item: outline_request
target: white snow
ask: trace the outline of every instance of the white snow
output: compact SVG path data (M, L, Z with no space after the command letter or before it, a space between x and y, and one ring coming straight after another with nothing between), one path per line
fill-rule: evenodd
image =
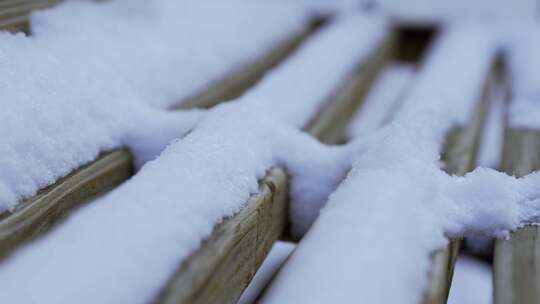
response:
M297 52L287 59L287 64L279 66L269 72L261 83L245 94L243 98L249 103L255 104L272 116L299 127L306 125L313 116L320 108L324 99L330 97L341 83L350 77L358 66L366 62L383 40L388 37L390 28L386 19L379 14L365 15L357 13L342 14L338 19L329 22L336 25L321 29L319 35L309 40L301 47L301 51ZM332 53L327 49L332 47ZM353 34L355 39L350 39Z
M385 68L372 87L368 95L363 102L361 107L352 120L348 129L348 133L351 138L355 137L366 136L383 126L391 120L392 113L397 111L401 102L405 97L407 89L413 79L415 71L413 66L409 64L405 64L395 63Z
M60 58L49 52L46 47L24 36L0 33L0 85L5 106L0 113L0 133L2 137L0 165L0 212L14 207L17 202L36 193L38 189L48 185L77 167L92 160L101 152L134 142L133 149L139 160L149 157L153 149L162 148L173 138L184 134L199 118L200 112L168 113L147 107L127 84L98 62L82 61L75 57ZM162 130L158 137L154 134L156 130ZM146 147L139 146L144 142Z
M504 135L504 124L506 112L506 108L505 93L501 91L500 87L498 86L496 94L489 107L485 123L481 140L479 147L477 164L480 166L492 168L499 168L502 158Z
M365 2L372 2L387 13L400 19L415 22L452 22L466 20L480 20L498 22L502 19L536 19L540 12L540 7L537 1L533 0L508 1L506 0L477 0L473 1L461 0L454 0L450 1L442 0L410 0L406 1L394 0L369 0Z
M446 132L457 123L465 124L475 103L479 101L490 63L494 60L497 48L497 40L480 26L453 26L445 32L433 49L403 107L390 125L371 137L365 150L357 154L353 168L347 178L331 196L310 231L306 234L293 254L272 285L263 302L268 303L299 302L319 303L346 302L352 298L361 303L419 303L428 279L432 253L441 248L447 243L446 237L461 237L467 235L507 236L509 232L539 215L540 175L534 174L518 179L490 169L479 168L463 177L450 176L441 170L439 162L440 152ZM392 286L392 292L388 292L388 286Z
M345 175L349 149L326 147L297 128L307 122L357 62L364 60L384 31L384 21L362 15L351 14L335 21L325 30L319 32L300 49L297 54L237 102L223 104L208 111L189 134L169 145L157 159L146 163L137 174L114 191L90 204L69 218L67 222L45 237L30 244L0 266L0 302L81 303L142 303L150 301L161 289L182 260L197 249L203 239L209 236L214 225L237 212L258 189L258 180L273 166L285 166L293 176L293 181L301 178L295 168L335 168L337 163ZM313 177L325 180L329 178L319 172ZM331 190L327 190L319 200L324 200ZM375 30L374 24L383 26L381 30ZM262 92L280 92L268 96ZM363 39L350 39L354 34ZM278 106L280 111L270 110Z
M224 3L217 1L174 1L170 0L138 1L119 0L102 3L71 1L52 9L37 13L32 18L32 38L19 34L0 33L0 86L2 93L3 108L0 114L0 133L2 137L0 165L0 213L14 208L18 202L33 195L40 189L53 183L76 168L95 159L100 152L126 145L134 152L138 166L158 155L171 139L180 137L194 125L201 115L200 111L184 112L167 112L164 108L180 101L243 64L250 62L263 55L266 51L306 27L307 15L300 5L284 1L270 5L263 2L235 0Z
M285 1L281 0L269 2L260 0L251 1L241 0L218 1L204 0L155 0L151 1L115 0L97 4L89 1L70 1L51 10L35 13L32 17L32 32L35 40L42 41L63 57L75 54L79 58L99 60L117 73L147 102L160 107L170 107L189 97L242 66L252 62L266 54L271 48L291 38L307 27L309 15L299 1Z
M261 266L257 271L254 277L238 301L239 304L246 304L255 303L257 299L265 287L276 273L287 258L295 248L295 244L281 241L277 241L273 246L268 255Z
M258 182L272 166L285 167L291 177L291 218L293 234L302 235L314 223L270 288L264 302L337 303L354 301L369 303L420 303L431 265L431 254L445 245L448 237L481 236L500 237L540 216L540 172L517 178L484 167L460 177L444 173L439 156L447 133L455 125L465 126L482 94L484 82L505 36L473 21L447 24L402 102L397 102L412 77L407 69L385 73L353 127L357 136L348 145L327 147L301 130L327 100L388 34L387 19L380 15L342 14L305 43L289 60L268 74L258 85L239 99L207 111L167 112L166 108L210 84L304 27L308 15L303 5L284 1L276 3L234 1L118 1L107 3L70 2L55 9L33 15L32 37L0 33L0 89L8 105L0 113L0 211L13 208L18 202L106 150L128 145L142 168L132 179L79 211L47 236L26 246L0 265L0 303L146 303L153 299L184 259L196 250L216 224L239 211L258 189ZM539 74L530 67L540 60L538 39L508 43L515 89L510 119L512 127L538 128ZM485 146L500 145L499 107L490 111ZM501 156L481 151L481 163L493 165ZM482 275L464 275L470 284L485 284L485 270ZM450 7L442 7L444 18L453 19ZM531 27L523 37L536 37L538 31ZM343 8L352 6L354 1L342 1ZM390 117L387 111L398 108ZM456 276L463 274L459 265Z
M355 69L365 63L389 34L387 20L379 15L360 15L354 14L345 15L333 22L334 26L321 30L319 36L309 41L294 55L283 65L271 71L259 85L244 95L243 100L258 107L269 115L299 128L305 126L328 98L334 94L336 89L352 75ZM292 181L290 191L291 199L298 203L290 205L290 215L293 220L291 229L293 235L300 236L306 231L317 216L318 210L343 178L350 167L349 157L331 157L319 159L307 157L302 149L299 154L295 149L300 143L291 143L291 147L283 147L289 151L286 165ZM331 154L345 155L350 152L330 146ZM311 153L324 154L322 147ZM351 35L355 35L355 39L351 39ZM331 45L333 50L327 50Z
M454 269L453 279L447 304L492 304L492 271L487 263L476 260L473 258L465 256L459 256Z
M537 69L531 68L540 64L540 25L537 24L527 25L520 27L514 27L507 42L507 50L510 73L512 81L512 99L510 103L509 114L509 125L514 128L531 128L536 129L540 128L540 110L538 106L540 102L540 73Z

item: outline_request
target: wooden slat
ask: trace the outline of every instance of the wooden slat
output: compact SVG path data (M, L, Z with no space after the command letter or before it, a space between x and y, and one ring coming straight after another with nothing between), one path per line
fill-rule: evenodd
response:
M85 202L112 189L126 179L132 174L132 157L126 149L120 149L105 153L94 162L79 169L58 181L53 185L42 190L35 196L19 204L16 209L8 213L0 214L0 259L4 258L20 244L33 239L49 230L64 219L68 213Z
M508 240L496 240L495 245L493 267L494 265L494 304L519 304L540 303L540 238L538 226L527 226L514 232ZM506 173L517 176L523 176L536 170L540 169L540 131L523 129L506 129L502 168Z
M287 183L286 174L282 169L273 169L260 183L262 192L253 197L241 211L234 216L225 220L215 228L210 238L202 244L201 248L184 261L156 300L160 303L235 303L249 283L274 243L285 229L287 209L286 190ZM360 101L378 72L390 57L393 39L389 38L366 61L361 64L347 82L331 97L320 111L317 119L310 123L306 130L324 141L329 143L338 142L342 140L347 119L353 114ZM219 265L217 269L207 265ZM266 232L261 238L261 231Z
M445 171L450 174L460 176L465 174L474 168L479 145L482 127L484 123L486 114L486 110L496 91L495 87L501 85L500 80L502 71L500 63L497 59L493 64L493 69L485 83L482 95L475 112L472 118L467 126L454 129L448 136L445 145L443 156L443 160L445 164ZM430 274L430 283L424 294L424 303L435 304L446 303L450 289L453 273L454 266L461 243L461 239L449 240L447 247L433 255L433 264Z

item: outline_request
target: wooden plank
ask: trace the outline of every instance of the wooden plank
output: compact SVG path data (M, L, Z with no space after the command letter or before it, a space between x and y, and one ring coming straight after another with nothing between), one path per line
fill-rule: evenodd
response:
M494 270L494 303L499 304L520 303L518 304L540 303L540 249L539 226L526 226L514 232L508 240L496 240L495 245L493 266ZM540 131L534 130L510 128L506 130L504 147L502 168L506 173L517 176L522 176L534 171L540 169Z
M11 212L0 214L0 259L4 258L12 252L21 243L31 240L48 231L54 226L63 221L68 214L85 202L110 190L132 175L132 157L126 149L121 149L105 153L94 162L81 168L61 179L53 185L41 190L37 195L21 203Z
M262 192L253 197L241 211L232 217L225 220L215 228L210 238L202 244L201 248L184 261L157 298L157 303L235 303L249 283L274 243L286 228L287 203L286 174L282 169L273 169L260 183ZM320 111L316 119L306 127L307 131L328 143L338 142L343 138L346 121L354 112L373 79L390 57L393 39L389 38L366 61L359 65L355 72L327 101L326 105ZM274 185L269 187L272 191L266 189L266 185ZM267 233L261 237L261 231ZM216 269L213 265L218 265Z
M454 129L448 136L445 145L444 152L442 157L445 164L445 171L450 174L461 176L474 169L477 154L480 141L481 131L485 120L486 110L489 105L490 100L495 97L495 87L501 85L502 66L500 64L499 59L494 63L492 71L485 83L481 98L472 118L467 126ZM424 291L424 303L431 304L435 304L446 303L450 288L455 264L461 243L459 239L449 240L447 247L440 251L434 253L431 272L429 273L430 281L428 288Z

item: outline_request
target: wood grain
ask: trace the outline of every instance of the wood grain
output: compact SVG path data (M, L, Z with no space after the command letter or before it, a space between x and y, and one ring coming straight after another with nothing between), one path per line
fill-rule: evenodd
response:
M494 304L519 304L540 303L540 249L539 226L526 226L514 232L508 240L496 240L495 245L493 266L494 270ZM509 174L517 176L522 176L536 170L540 169L540 134L539 130L517 129L508 128L505 133L505 139L502 169Z

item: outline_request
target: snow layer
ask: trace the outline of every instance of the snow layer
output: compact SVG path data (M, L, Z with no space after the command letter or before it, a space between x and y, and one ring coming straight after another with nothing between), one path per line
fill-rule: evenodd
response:
M320 34L307 41L300 50L287 59L287 64L279 66L271 71L265 76L264 81L244 95L247 102L255 104L272 116L299 127L305 126L322 105L326 98L331 97L337 87L350 77L360 64L365 63L384 39L387 38L390 30L386 19L380 15L364 15L356 13L348 13L332 21L331 25L320 30ZM350 39L353 32L355 39ZM333 52L328 52L331 47ZM314 107L314 101L318 103Z
M269 5L259 1L172 1L167 0L139 1L118 0L104 3L73 1L43 12L36 13L32 18L32 37L0 32L0 85L4 106L0 114L0 134L3 139L0 145L0 213L14 208L18 202L33 195L40 189L51 184L74 169L95 159L100 152L127 145L134 154L139 165L156 156L174 138L180 137L194 125L201 115L200 111L186 112L167 112L162 108L174 104L236 68L264 54L267 50L305 27L308 15L298 5L282 2ZM157 105L163 109L152 109L150 105Z
M455 265L452 285L449 293L448 304L488 304L492 303L492 269L485 263L466 256L459 256Z
M37 13L32 16L32 32L36 40L44 42L64 57L74 54L79 58L99 60L112 69L138 92L143 100L160 107L167 107L175 105L242 66L261 57L274 47L297 34L306 28L309 16L299 1L257 1L234 0L226 1L196 0L158 0L148 1L116 0L97 4L87 1L72 1L47 11Z
M320 31L319 35L306 42L304 46L283 65L271 71L259 85L244 95L243 100L258 107L269 115L299 128L307 125L326 100L352 75L359 66L367 61L389 34L387 20L379 15L360 15L353 13L333 21L333 25ZM326 202L328 196L345 176L350 166L350 157L339 159L329 158L314 161L301 153L290 151L287 167L292 180L290 191L292 200L298 203L291 204L290 215L293 220L291 230L293 235L299 237L306 231L317 216L319 208ZM342 155L355 151L356 147L346 150L331 146L330 150L339 150ZM351 39L351 33L355 33L355 39ZM292 147L299 146L293 143ZM327 49L331 46L332 50Z
M0 133L2 137L0 165L0 212L14 207L17 202L36 193L38 189L45 187L77 167L94 159L100 152L129 144L140 160L156 155L153 150L163 148L171 139L182 135L199 119L200 112L167 113L152 109L140 102L140 98L122 79L117 77L101 64L90 60L84 62L74 57L61 58L48 51L46 47L24 36L0 33L0 85L5 106L0 113ZM162 130L158 137L154 134L156 130Z
M391 120L392 112L397 110L402 100L405 96L407 87L411 82L414 76L414 69L412 65L404 64L393 64L381 71L381 74L371 89L368 95L363 102L361 107L350 123L348 130L349 138L358 137L367 135L382 127Z
M509 126L516 128L532 128L536 129L540 128L540 111L538 105L540 102L540 71L531 67L540 65L540 26L536 24L518 27L514 26L509 34L508 40L506 45L509 62L510 73L512 81L512 99L510 103L509 116Z
M273 277L287 258L295 248L295 244L281 241L277 241L273 246L268 255L261 266L257 271L253 279L240 298L238 302L240 304L246 304L255 303L257 298Z
M479 166L494 168L499 168L502 158L504 134L504 124L506 113L506 97L504 92L498 86L495 97L492 101L488 110L486 121L483 131L478 153L478 158L477 162Z
M453 26L445 32L435 45L403 107L393 122L371 138L368 147L356 155L353 168L347 178L331 196L311 229L303 239L269 290L264 303L302 302L315 303L347 302L352 298L361 303L419 303L428 279L432 253L441 248L447 243L446 237L460 237L468 235L487 235L503 237L524 223L535 219L540 213L540 173L518 179L490 169L479 168L462 177L448 175L440 167L440 152L446 132L457 123L465 123L481 94L485 80L497 51L497 39L481 27ZM392 286L392 293L387 292L388 286Z
M538 14L539 6L537 1L533 0L510 1L502 0L478 0L474 1L460 0L447 1L445 0L411 0L407 1L393 0L374 0L374 5L378 6L391 15L401 19L409 20L419 22L461 21L467 19L490 21L498 22L502 19L534 19ZM365 2L362 0L358 2Z
M273 166L285 166L292 175L303 168L320 169L312 180L326 182L330 177L319 173L338 166L344 175L347 170L349 149L325 146L298 129L297 125L307 122L331 93L349 70L342 67L351 66L365 58L365 52L372 50L365 43L372 45L379 35L379 31L371 31L370 23L383 24L377 19L371 19L361 15L349 15L331 24L328 29L318 32L298 53L241 100L220 105L207 112L193 130L183 138L172 143L156 160L146 163L134 177L110 193L77 212L63 225L45 237L24 248L0 266L0 302L81 303L145 303L151 301L164 285L182 260L200 246L202 240L209 236L215 224L239 211L258 188L258 180ZM318 90L297 89L309 83ZM266 102L278 107L281 111L270 111L271 107ZM363 35L364 39L349 39L353 35ZM281 92L267 97L263 92L270 94L274 90ZM325 63L333 56L332 65ZM329 66L339 70L325 70ZM323 194L323 201L331 190ZM296 99L287 99L292 94Z

